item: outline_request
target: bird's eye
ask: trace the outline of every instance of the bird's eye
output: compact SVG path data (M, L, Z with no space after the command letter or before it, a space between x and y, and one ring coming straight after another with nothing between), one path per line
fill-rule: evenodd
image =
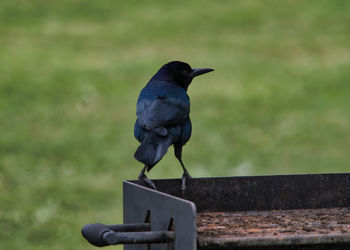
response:
M188 72L184 70L183 72L182 70L182 74L185 76L189 75L188 74Z

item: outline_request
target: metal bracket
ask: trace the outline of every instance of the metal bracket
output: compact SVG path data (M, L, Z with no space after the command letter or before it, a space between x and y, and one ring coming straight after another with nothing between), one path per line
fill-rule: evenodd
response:
M151 189L125 180L123 183L124 224L135 223L141 223L150 222L152 231L174 231L174 241L170 243L139 244L135 245L124 245L124 250L197 250L196 213L196 208L194 203L174 196Z

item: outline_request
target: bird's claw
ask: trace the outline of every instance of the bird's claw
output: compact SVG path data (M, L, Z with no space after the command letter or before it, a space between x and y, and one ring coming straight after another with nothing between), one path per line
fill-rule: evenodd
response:
M181 189L183 194L185 193L186 187L186 182L187 180L192 178L188 172L186 171L185 171L182 176L182 184Z
M141 181L142 181L146 182L149 186L155 190L157 190L157 189L154 183L149 179L147 177L145 174L140 174L139 179Z

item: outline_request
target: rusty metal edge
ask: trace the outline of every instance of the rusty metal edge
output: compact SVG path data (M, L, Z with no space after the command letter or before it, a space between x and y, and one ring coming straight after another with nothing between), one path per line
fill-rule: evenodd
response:
M245 237L227 237L223 238L213 237L198 237L198 247L202 248L209 247L207 248L220 247L244 247L267 246L295 245L335 244L339 244L350 243L350 232L345 234L328 234L308 235L286 236L281 237L281 236Z

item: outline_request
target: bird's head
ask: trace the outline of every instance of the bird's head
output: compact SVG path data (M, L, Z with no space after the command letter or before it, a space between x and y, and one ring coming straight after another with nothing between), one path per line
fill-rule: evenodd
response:
M162 66L152 79L163 80L171 82L183 87L186 91L193 78L199 75L213 71L213 69L207 68L202 68L192 69L189 64L183 62L177 61L172 61Z

